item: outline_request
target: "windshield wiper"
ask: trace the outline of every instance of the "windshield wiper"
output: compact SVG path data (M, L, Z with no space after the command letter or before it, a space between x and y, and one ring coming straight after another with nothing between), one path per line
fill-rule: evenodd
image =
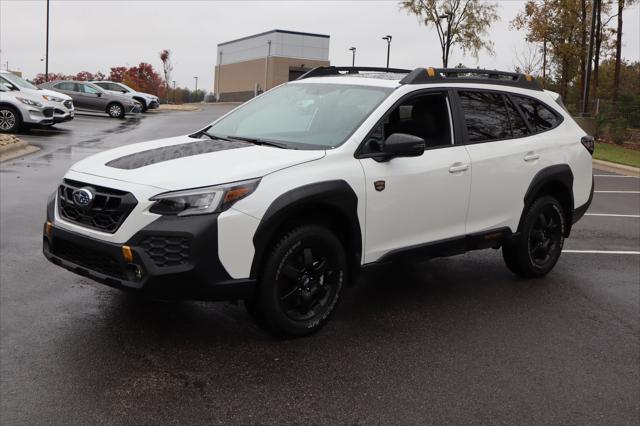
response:
M255 144L256 145L263 145L272 146L285 149L293 149L292 147L284 143L267 140L263 139L247 137L239 136L229 136L230 139L243 141Z
M202 131L200 134L200 136L204 135L210 138L211 139L215 140L232 141L231 139L222 136L209 133L206 131Z

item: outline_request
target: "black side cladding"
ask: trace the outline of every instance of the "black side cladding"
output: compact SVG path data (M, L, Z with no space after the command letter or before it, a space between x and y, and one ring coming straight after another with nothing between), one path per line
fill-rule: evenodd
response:
M115 168L128 170L135 169L158 163L185 157L232 149L247 147L252 144L242 141L208 140L197 140L192 142L147 150L124 156L108 162L106 166Z

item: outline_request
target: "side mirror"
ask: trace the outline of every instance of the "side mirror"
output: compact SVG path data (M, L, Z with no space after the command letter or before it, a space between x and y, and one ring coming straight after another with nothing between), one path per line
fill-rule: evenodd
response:
M401 133L393 133L386 139L382 147L382 153L390 158L397 157L412 157L421 156L424 152L426 145L424 139L413 135Z
M120 93L127 93L127 90L123 89L119 90L122 92Z
M102 95L103 94L99 92L95 94L98 96L96 97L101 97Z

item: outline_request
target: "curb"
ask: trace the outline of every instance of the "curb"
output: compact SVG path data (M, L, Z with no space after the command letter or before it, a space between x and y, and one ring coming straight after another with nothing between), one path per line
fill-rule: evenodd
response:
M610 172L629 175L636 176L640 176L640 168L609 162L602 160L593 159L592 161L594 166L597 166L597 168Z
M23 141L19 141L19 142L8 145L2 146L0 148L0 162L2 162L13 159L18 157L38 151L40 148L36 146L30 145Z
M23 140L18 140L17 142L4 145L0 146L0 155L3 155L8 152L25 148L27 146L26 142L22 141Z

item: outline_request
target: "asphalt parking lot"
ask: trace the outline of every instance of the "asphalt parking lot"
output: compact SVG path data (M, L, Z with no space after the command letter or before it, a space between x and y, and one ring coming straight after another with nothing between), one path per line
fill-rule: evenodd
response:
M128 143L184 134L202 127L229 108L221 104L190 112L154 113L121 121L82 115L54 130L38 130L21 137L42 149L37 153L0 164L0 424L275 423L365 423L400 424L487 423L640 424L640 179L595 171L596 193L588 215L576 225L558 265L546 279L521 281L508 272L498 251L488 250L416 264L392 265L348 291L337 313L325 329L310 338L287 341L275 341L252 323L242 307L228 303L142 302L49 264L41 254L41 233L46 199L71 164L93 153Z

